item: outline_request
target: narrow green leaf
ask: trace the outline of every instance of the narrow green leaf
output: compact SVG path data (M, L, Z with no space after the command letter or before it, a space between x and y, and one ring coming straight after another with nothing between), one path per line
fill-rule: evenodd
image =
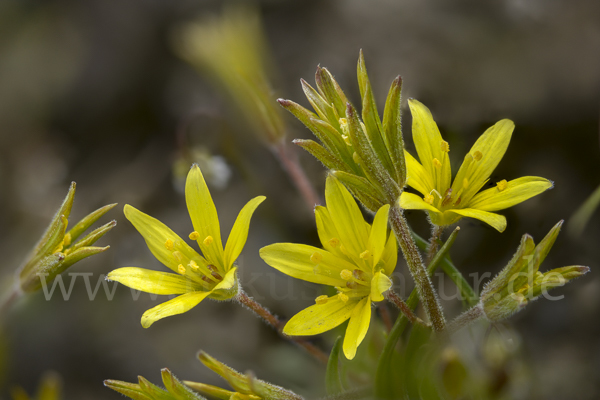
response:
M100 218L117 205L117 203L113 203L102 207L89 214L81 220L66 233L69 235L71 240L71 243L75 242L78 237L93 224Z
M344 115L345 113L346 104L348 101L345 95L329 71L325 68L318 67L315 75L315 79L319 93L336 109L338 115Z
M383 117L383 136L390 155L391 160L396 170L396 178L400 187L403 187L406 180L406 165L404 151L404 144L402 132L401 117L401 102L402 80L399 75L392 83L386 101Z
M114 220L96 229L79 241L70 247L71 251L74 251L83 247L89 246L93 244L103 236L109 231L118 224Z
M326 390L328 395L335 395L343 392L343 389L340 375L339 366L339 357L341 348L342 348L343 339L340 335L336 340L334 345L331 351L329 359L327 364L326 375Z
M570 218L568 225L568 232L571 237L579 237L583 231L596 210L597 210L600 204L600 185L585 201Z
M312 155L320 161L327 168L331 170L337 170L348 171L349 169L344 163L319 144L312 140L294 139L293 143L301 147Z
M311 86L303 79L301 79L302 88L307 98L321 119L327 121L335 127L339 123L335 113L332 106Z

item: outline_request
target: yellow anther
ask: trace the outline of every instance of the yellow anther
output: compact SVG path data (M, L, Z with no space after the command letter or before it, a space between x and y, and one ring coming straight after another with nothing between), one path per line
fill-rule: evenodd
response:
M508 182L506 180L502 180L498 182L497 183L497 187L500 192L505 190L508 186Z
M200 236L200 234L196 231L194 231L189 234L189 238L192 240L197 240Z
M467 178L464 178L462 183L463 189L464 189L468 188L469 184L469 182Z
M318 296L315 300L315 303L318 305L322 305L327 303L329 298L325 295L320 295L322 296Z
M336 247L338 246L340 242L339 239L334 237L335 238L332 238L328 241L331 246L335 248Z
M165 246L167 250L173 250L174 247L174 243L171 239L167 239L165 242Z
M360 258L365 260L371 257L372 255L372 253L368 250L366 250L360 254Z
M186 272L186 268L181 264L178 265L178 270L180 274L185 274Z
M194 260L190 260L189 266L193 269L196 270L200 267L198 265Z
M472 154L472 158L473 157L475 161L479 161L481 160L483 155L482 154L480 151L476 151Z
M72 240L71 235L72 234L68 233L66 234L65 235L63 241L64 246L68 246L70 245Z
M450 151L449 143L443 140L441 142L441 150L446 153Z
M346 118L340 118L338 121L340 125L340 127L344 133L346 133L348 129L348 125L347 120Z
M310 259L314 264L318 264L320 263L322 259L322 255L320 253L316 252L315 252L311 254Z
M434 198L432 194L426 194L423 199L426 203L432 205L434 200Z
M344 245L342 243L340 246L340 251L345 254L346 254L346 249Z
M343 269L340 273L340 277L344 280L347 281L351 279L352 279L353 275L351 271L347 269Z
M345 294L341 292L339 293L338 294L338 298L344 303L346 303L349 299L349 297Z
M180 262L182 262L184 258L182 253L178 251L174 251L172 254L175 259Z
M435 157L432 161L433 164L435 168L440 169L442 166L441 162L436 158Z
M358 164L361 164L362 161L359 155L355 152L354 152L352 157L353 157L354 162Z
M209 235L209 236L206 237L203 241L204 245L206 246L210 246L213 242L214 241L213 237Z

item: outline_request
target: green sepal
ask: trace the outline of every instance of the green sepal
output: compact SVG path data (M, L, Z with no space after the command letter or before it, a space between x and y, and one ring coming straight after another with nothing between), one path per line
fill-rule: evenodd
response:
M317 67L315 78L317 88L322 97L326 99L328 103L333 105L338 115L344 115L345 113L346 104L348 100L338 84L337 83L330 72L325 68Z
M141 389L146 393L150 395L153 400L172 400L172 396L164 389L157 386L153 384L142 376L138 376L138 383Z
M300 139L294 139L293 143L301 147L307 151L321 162L326 168L330 169L334 169L347 170L347 169L343 162L336 157L330 152L322 146L314 141L310 140Z
M101 207L88 215L82 219L65 234L70 237L71 243L74 243L80 235L84 232L93 224L100 218L117 205L116 203Z
M404 144L402 132L401 117L401 102L402 80L399 75L392 83L386 100L383 117L383 135L391 160L396 172L396 180L400 188L404 187L406 183L406 164L404 150Z
M342 171L331 170L331 174L340 180L349 190L366 208L372 212L375 212L381 208L384 204L380 199L385 198L381 189L374 186L372 182L363 177L362 177Z
M105 380L104 385L109 388L130 398L136 400L155 400L154 398L147 394L143 392L139 385L115 380Z
M343 341L340 335L336 340L329 357L326 369L326 390L328 395L335 395L343 392L343 388L339 368L340 358L339 360L340 351L342 347Z
M196 382L188 381L183 381L184 384L193 390L207 396L216 398L222 400L229 400L234 393L234 392L210 385Z
M335 127L335 126L339 124L338 120L332 106L311 86L303 79L301 79L301 84L304 92L307 98L321 119L327 121Z
M117 225L117 222L114 220L96 229L82 239L73 244L68 248L71 252L80 249L84 247L90 246L93 244L113 228Z
M205 398L195 393L189 388L179 381L171 372L168 368L163 368L161 372L163 383L168 392L177 400L206 400Z

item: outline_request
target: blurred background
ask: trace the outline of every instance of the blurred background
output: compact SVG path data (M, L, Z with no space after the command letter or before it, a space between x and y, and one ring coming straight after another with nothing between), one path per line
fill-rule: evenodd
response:
M199 162L207 174L226 238L239 209L254 195L268 196L254 217L240 263L241 281L248 293L286 319L313 302L320 293L316 286L295 281L269 269L258 256L259 247L275 242L318 243L314 218L269 147L270 140L240 110L239 101L208 66L196 68L178 56L181 27L192 21L211 21L223 13L223 2L200 0L133 0L125 2L98 0L5 0L0 3L0 253L0 274L8 280L42 233L73 181L78 182L72 218L76 219L105 204L120 203L104 220L115 218L119 225L99 242L111 245L111 250L77 264L70 272L92 273L91 285L114 268L132 266L164 270L120 211L126 202L161 220L183 236L192 230L182 193L182 184L191 162ZM429 107L452 150L450 154L455 172L468 148L486 128L504 117L517 124L508 152L490 181L532 175L553 179L556 188L504 212L509 226L503 234L477 222L461 220L461 233L452 251L453 261L466 274L500 271L515 250L523 233L531 233L539 241L559 219L568 220L600 183L600 2L593 0L519 0L438 2L431 0L302 0L274 0L254 3L263 28L266 79L272 87L271 100L284 96L309 108L298 79L312 81L317 64L328 68L355 104L359 103L355 66L362 47L381 112L391 80L400 74L404 80L404 98L415 97ZM219 378L200 364L194 355L201 349L240 371L253 370L257 376L314 398L323 392L323 368L272 332L267 326L235 304L206 301L188 313L160 321L146 331L139 323L142 313L166 298L152 299L144 293L134 302L129 289L118 285L111 301L102 288L91 302L82 277L78 277L68 302L56 294L48 302L40 292L18 303L6 320L2 337L2 398L14 384L33 392L44 371L55 370L63 377L66 399L116 399L122 397L101 385L108 378L135 382L138 374L160 384L160 369L167 366L181 379L220 384ZM566 296L560 301L539 300L511 319L528 379L512 398L593 399L600 397L600 276L596 273L600 252L600 213L595 213L580 237L562 233L541 270L574 264L589 265L593 272L553 294ZM321 197L326 173L319 163L299 148L287 147L295 155ZM285 141L311 137L310 132L290 115L281 112ZM423 212L409 212L409 221L423 237L429 234ZM459 301L444 303L449 317L459 313ZM405 139L410 150L410 116L405 106ZM335 335L323 335L315 342L328 349ZM227 46L213 45L214 57L225 57ZM197 45L211 45L214 36L197 36ZM410 281L402 261L397 270ZM453 285L441 283L449 292Z

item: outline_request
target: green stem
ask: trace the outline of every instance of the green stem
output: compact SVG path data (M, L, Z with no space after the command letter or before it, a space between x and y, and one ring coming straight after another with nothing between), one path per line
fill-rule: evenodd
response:
M445 320L443 312L427 270L424 265L416 245L411 235L411 232L405 219L402 210L397 203L391 206L389 217L391 226L395 233L403 253L412 276L415 282L416 288L420 298L422 299L423 305L435 331L443 331L445 327Z
M432 229L432 234L429 241L429 245L427 249L427 264L429 264L437 252L439 248L440 239L445 227L434 225Z
M382 380L386 379L386 373L392 357L394 353L395 346L407 325L409 320L402 314L400 314L390 332L379 359L377 367L375 387L377 398L386 398L383 392L388 385ZM428 266L427 271L428 276L432 276L435 272L439 264L446 260L446 255L456 239L460 227L457 227L450 236L446 242L434 257ZM416 287L411 293L406 301L406 303L411 310L415 309L419 300L419 295ZM426 247L428 242L416 235L418 245L420 241Z
M483 307L480 303L466 311L457 317L449 324L448 323L446 334L450 335L458 331L476 321L484 316Z
M423 325L426 325L420 318L415 315L413 311L402 299L397 293L390 289L386 294L386 298L398 308L402 313L412 324L419 323Z

